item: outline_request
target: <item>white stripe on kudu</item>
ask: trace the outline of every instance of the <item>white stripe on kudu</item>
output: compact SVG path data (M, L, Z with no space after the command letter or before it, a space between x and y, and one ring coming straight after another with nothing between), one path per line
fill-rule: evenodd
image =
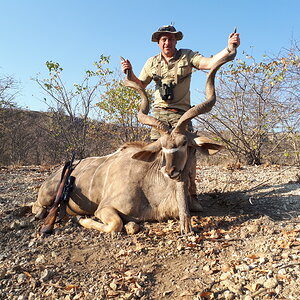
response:
M169 149L162 147L163 152L166 153L174 153L178 151L179 149L180 148L175 148Z

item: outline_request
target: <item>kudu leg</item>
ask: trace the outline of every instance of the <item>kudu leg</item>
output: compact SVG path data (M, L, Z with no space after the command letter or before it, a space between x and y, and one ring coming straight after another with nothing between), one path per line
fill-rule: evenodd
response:
M47 207L51 207L53 205L57 191L57 190L60 180L61 169L55 173L43 183L39 190L38 195L36 202L33 203L32 208L32 213L36 216L34 217L40 219L45 217L47 213Z
M97 210L94 215L104 223L102 223L98 222L90 218L88 218L80 219L79 222L82 226L88 229L95 229L99 231L108 233L113 232L118 232L122 231L123 226L123 222L118 213L114 208L109 207L105 207Z
M196 168L197 164L196 157L196 150L192 149L191 149L189 153L189 159L187 163L189 170L188 178L189 182L189 207L190 211L198 212L202 212L204 210L203 209L197 197L197 193L196 176L197 172Z
M32 212L35 216L35 218L40 219L44 218L45 217L47 213L47 208L45 207L51 207L55 199L55 192L47 191L43 191L43 190L39 192L38 199L33 203L32 208Z
M47 209L41 205L40 204L37 200L33 205L32 208L32 213L34 214L36 219L41 219L45 217L47 213Z
M188 204L187 193L184 182L177 182L176 185L176 194L179 212L180 230L182 235L183 234L187 234L191 232L192 232L191 221L191 219Z

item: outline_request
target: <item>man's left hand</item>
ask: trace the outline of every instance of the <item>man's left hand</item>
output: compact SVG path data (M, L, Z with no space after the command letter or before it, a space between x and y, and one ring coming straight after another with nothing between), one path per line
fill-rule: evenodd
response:
M230 51L234 49L232 48L235 48L239 47L240 43L239 33L232 33L229 35L228 42L228 48Z

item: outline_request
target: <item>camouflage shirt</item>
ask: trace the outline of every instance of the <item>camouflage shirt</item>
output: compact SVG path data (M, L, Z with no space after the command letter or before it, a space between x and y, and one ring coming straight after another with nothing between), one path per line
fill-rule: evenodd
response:
M155 94L154 107L159 108L159 107L166 108L166 107L180 109L186 111L190 108L190 86L192 69L195 68L197 69L203 56L198 53L188 49L179 49L175 54L168 62L164 59L161 53L149 59L144 66L139 77L140 80L144 83L149 84L157 75L161 77L161 82L166 84L171 83L176 83L175 87L173 88L174 98L171 100L163 100L159 91L159 86L156 80Z

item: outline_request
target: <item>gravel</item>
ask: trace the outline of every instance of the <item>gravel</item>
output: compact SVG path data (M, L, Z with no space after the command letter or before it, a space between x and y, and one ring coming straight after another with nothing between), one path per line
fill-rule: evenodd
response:
M40 236L39 231L42 221L34 219L31 213L31 203L36 199L38 188L53 168L48 166L20 166L16 167L0 167L0 202L1 230L0 273L0 299L32 300L41 299L241 299L300 299L299 283L300 277L300 169L296 167L262 166L230 168L222 166L198 166L197 173L198 196L205 211L194 215L191 221L196 234L185 236L180 236L178 220L167 220L163 222L150 222L140 223L140 232L130 223L122 233L111 235L81 228L73 218L63 220L61 224L57 224L52 235Z

